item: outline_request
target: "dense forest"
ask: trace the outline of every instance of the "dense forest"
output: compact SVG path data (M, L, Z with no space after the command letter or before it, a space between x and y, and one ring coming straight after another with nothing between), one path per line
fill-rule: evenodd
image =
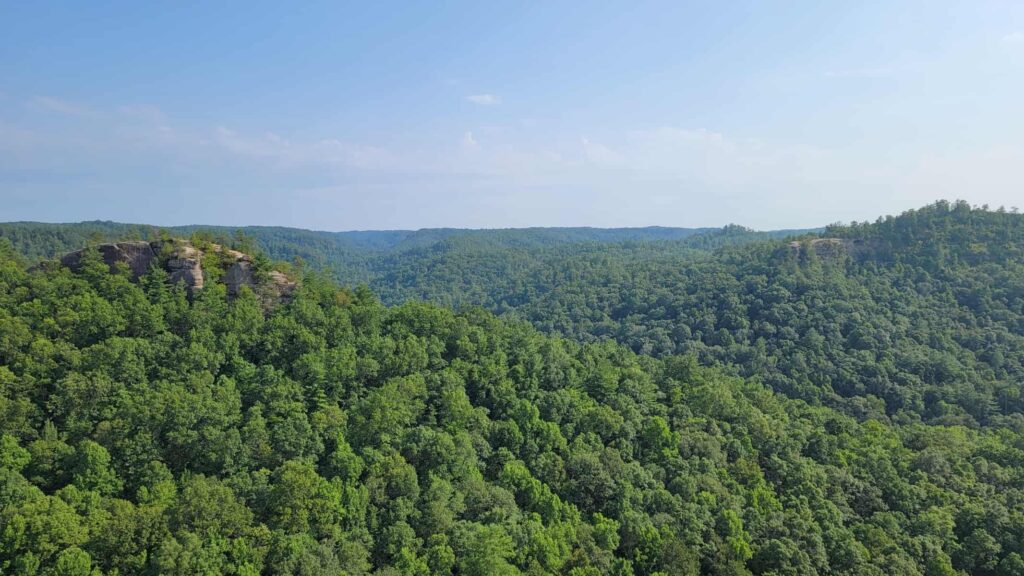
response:
M831 227L816 238L754 243L720 249L711 257L622 257L612 254L560 260L490 284L476 303L529 321L540 329L586 342L614 339L641 354L693 354L704 363L725 364L740 375L756 378L788 396L829 403L859 417L884 417L970 425L1014 423L1024 409L1021 386L1024 381L1024 215L970 208L967 204L940 203L875 223ZM403 280L411 286L431 285L448 267L437 266L424 273L426 282L413 274Z
M109 268L91 248L76 271L37 260L104 239L152 236L153 230L97 223L94 230L30 224L1 225L0 248L0 574L18 574L681 575L1024 575L1024 215L939 203L874 223L837 226L789 241L735 227L670 238L552 238L550 232L442 233L440 240L412 241L407 233L365 233L344 252L314 232L299 262L284 267L301 280L293 295L273 302L246 287L235 297L216 281L191 294L156 267L136 282L124 267ZM250 232L233 240L237 249L255 251L271 242ZM373 289L337 283L346 261ZM297 231L268 255L281 260L285 244L302 247ZM189 230L197 242L225 231ZM408 298L465 306L455 310Z

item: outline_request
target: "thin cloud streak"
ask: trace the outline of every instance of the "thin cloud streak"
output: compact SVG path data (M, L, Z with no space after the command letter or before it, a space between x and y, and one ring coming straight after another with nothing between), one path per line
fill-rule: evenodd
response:
M824 77L839 79L846 78L880 78L894 75L893 69L886 67L877 67L875 68L845 69L826 71Z
M1018 31L1005 35L1002 39L1003 44L1024 44L1024 32L1020 31Z
M270 132L260 137L246 136L220 125L214 132L214 141L226 151L238 155L273 160L286 167L306 165L339 166L368 169L385 169L395 165L394 158L382 148L345 142L338 139L326 139L308 142L293 141Z
M78 117L94 117L99 116L97 112L86 107L60 99L47 96L36 96L27 101L27 105L33 109Z
M466 100L474 104L482 106L490 106L499 104L501 100L498 96L491 94L477 94L475 95L469 95L465 97Z

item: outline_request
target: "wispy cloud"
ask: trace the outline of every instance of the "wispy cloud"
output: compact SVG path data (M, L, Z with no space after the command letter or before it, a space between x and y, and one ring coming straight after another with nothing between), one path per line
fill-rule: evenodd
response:
M891 76L895 73L892 68L886 67L871 67L869 68L860 68L832 70L825 72L825 76L829 78L877 78Z
M490 106L499 104L501 100L499 96L492 94L476 94L474 95L470 95L465 97L466 100L474 104L482 106Z
M340 166L369 169L378 168L385 168L394 164L393 159L387 151L377 147L350 143L335 139L327 139L311 141L294 141L271 132L258 136L243 135L221 125L214 130L214 141L224 150L236 155L268 159L285 166L307 165Z
M461 145L464 150L474 151L480 149L480 145L474 137L473 133L470 131L466 131L461 140Z
M46 96L37 96L30 99L27 104L34 109L57 113L70 116L83 117L93 117L97 115L95 111L83 106L63 100Z
M1003 36L1002 41L1005 44L1024 44L1024 32L1020 31L1016 31Z
M127 105L119 108L118 110L122 115L140 120L163 124L167 122L167 116L160 108L150 105Z
M589 139L584 137L581 141L584 156L587 162L596 164L609 165L613 165L621 163L624 159L622 155L601 144L594 142Z
M76 152L96 158L112 155L119 157L151 155L154 159L197 162L216 162L227 159L245 160L267 168L391 170L403 168L398 157L386 149L365 143L351 142L341 138L292 138L271 132L256 133L233 129L222 125L198 125L185 119L171 117L156 106L143 104L91 108L51 96L37 96L22 102L26 106L37 111L63 117L62 126L32 126L31 122L5 125L0 120L0 149L32 151L41 157L70 157ZM82 123L73 121L82 117L96 121Z

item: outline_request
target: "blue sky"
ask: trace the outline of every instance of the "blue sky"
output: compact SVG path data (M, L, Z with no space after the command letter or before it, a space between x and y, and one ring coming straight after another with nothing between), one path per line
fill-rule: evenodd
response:
M161 224L270 224L330 230L438 227L717 225L733 222L760 228L805 227L894 213L942 198L1011 207L1024 201L1024 2L934 0L897 2L588 2L310 3L288 8L280 3L10 2L0 4L0 220L70 221L104 219Z

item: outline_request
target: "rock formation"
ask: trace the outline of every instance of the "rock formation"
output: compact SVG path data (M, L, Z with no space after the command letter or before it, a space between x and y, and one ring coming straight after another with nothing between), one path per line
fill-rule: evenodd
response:
M169 281L173 284L182 283L190 295L206 286L206 276L203 269L204 252L185 240L163 240L154 242L128 241L97 245L98 249L105 263L114 271L120 263L126 266L135 280L148 272L153 265L161 266L168 274ZM211 243L206 250L217 255L212 261L223 268L222 280L230 296L237 296L245 286L275 300L288 299L296 287L296 282L280 271L271 270L262 281L258 281L252 256ZM84 249L64 255L59 262L74 271L80 271Z
M255 285L255 278L251 262L246 255L241 258L238 258L231 266L227 268L222 279L227 288L228 294L236 297L240 292L243 286L251 287Z
M864 260L878 255L880 248L876 242L857 239L839 238L815 238L803 241L790 241L788 246L793 255L799 255L806 244L821 258L834 260L846 255L856 260Z
M172 284L183 282L189 292L204 288L204 276L202 266L202 252L195 248L190 244L180 244L175 246L175 250L173 254L164 265L169 274L169 280Z
M156 259L156 253L150 243L142 241L128 241L111 244L101 244L97 247L104 261L113 271L118 263L126 264L135 279L146 273ZM61 258L61 264L76 271L80 268L83 250L67 254Z

